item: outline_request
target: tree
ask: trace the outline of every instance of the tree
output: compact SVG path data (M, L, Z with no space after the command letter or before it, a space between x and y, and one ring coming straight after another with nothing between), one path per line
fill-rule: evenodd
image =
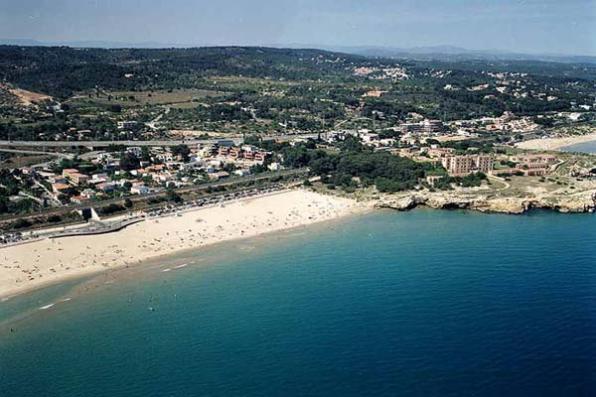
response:
M315 158L310 161L309 166L311 170L314 174L321 175L325 175L330 173L337 168L338 156L331 156L326 154L325 152L319 151L322 154Z
M244 142L247 146L248 145L260 146L261 142L261 140L257 135L251 134L252 135L247 135L244 140Z
M190 150L188 146L183 144L172 147L172 153L176 156L177 156L181 157L182 161L186 162L189 160Z
M301 144L298 145L285 147L282 151L282 155L284 159L284 164L287 166L294 167L298 168L307 166L310 160L310 155L308 150L305 145Z
M341 186L345 189L352 189L360 183L365 186L374 183L380 191L389 192L411 189L418 183L418 179L423 177L431 165L418 163L406 158L399 157L385 152L357 151L342 152L338 155L328 155L324 152L316 151L310 154L311 160L309 166L312 172L321 176L324 183L336 186Z
M181 197L173 190L172 189L168 189L167 194L166 196L168 201L171 201L176 203L180 203L183 201Z
M114 104L109 106L109 110L114 113L121 113L122 109L122 106L117 104Z
M9 211L8 204L8 199L4 196L0 196L0 214L6 213Z
M141 159L139 160L145 161L149 161L151 160L151 156L149 148L147 146L143 146L141 149Z
M129 171L140 168L140 162L138 158L132 153L128 152L124 152L126 153L122 153L120 160L120 166L121 170L125 171Z
M348 135L341 144L339 148L343 151L354 152L359 152L363 151L364 147L361 142L360 139L351 135Z
M48 222L52 223L56 223L61 221L63 219L58 215L50 215L48 218Z

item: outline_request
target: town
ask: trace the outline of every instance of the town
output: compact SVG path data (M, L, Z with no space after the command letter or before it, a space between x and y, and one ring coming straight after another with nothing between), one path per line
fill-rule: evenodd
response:
M595 131L593 69L570 72L565 65L553 65L554 71L567 75L565 82L549 80L530 63L517 65L512 72L484 64L475 71L463 66L426 63L405 66L397 62L299 50L289 55L271 50L270 56L280 65L302 58L305 75L293 78L301 82L300 90L276 70L255 70L253 78L240 77L234 69L217 71L222 75L205 77L198 86L173 88L167 79L145 88L140 71L124 71L119 81L91 85L86 75L75 76L77 92L54 88L45 93L34 91L34 85L18 86L19 80L27 77L4 68L0 91L0 225L6 234L47 226L66 226L86 221L81 209L92 208L98 218L116 217L194 201L225 186L227 191L282 182L280 186L299 183L332 194L353 194L387 203L386 194L427 191L451 196L476 189L474 194L550 202L556 207L577 211L591 208L589 204L561 205L562 194L591 194L596 182L596 166L592 156L560 152L523 150L523 145L530 141L566 137L590 137ZM248 52L238 54L250 68L262 54ZM434 86L428 94L416 94L431 81ZM14 47L3 47L7 66ZM34 59L45 50L31 48L28 55ZM51 81L42 74L38 78L40 88Z

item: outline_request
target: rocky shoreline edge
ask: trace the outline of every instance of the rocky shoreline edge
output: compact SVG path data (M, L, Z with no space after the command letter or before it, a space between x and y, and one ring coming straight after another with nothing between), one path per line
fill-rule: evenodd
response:
M541 209L555 211L561 213L592 213L596 211L596 198L591 195L567 198L563 200L556 198L501 197L444 195L436 194L413 193L406 195L394 196L390 195L379 197L373 205L377 208L393 209L400 211L407 211L422 206L437 209L461 209L472 210L487 213L499 213L520 215L534 209Z

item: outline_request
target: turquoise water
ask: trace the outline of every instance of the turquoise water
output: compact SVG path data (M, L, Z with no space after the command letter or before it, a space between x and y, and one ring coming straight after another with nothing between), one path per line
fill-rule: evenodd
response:
M106 275L86 291L61 290L70 300L43 311L37 308L58 299L56 291L41 292L0 304L5 320L0 327L0 396L271 396L596 396L596 217L589 215L564 215L538 212L525 216L487 215L472 213L419 210L407 213L380 212L279 235L223 246L175 260L204 262L164 273L161 269L170 263L113 279ZM28 315L14 317L19 310Z
M562 149L563 151L570 152L594 153L596 153L596 141L590 141L592 142L588 142L574 145L568 146Z

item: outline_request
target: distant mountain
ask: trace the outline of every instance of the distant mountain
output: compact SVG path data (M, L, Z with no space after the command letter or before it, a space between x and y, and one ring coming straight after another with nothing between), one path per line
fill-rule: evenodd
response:
M0 39L0 45L5 45L26 46L41 46L48 45L48 44L36 40L28 39Z
M151 49L166 48L187 48L193 46L187 45L152 42L135 43L111 41L41 41L29 39L0 39L0 45L33 46L63 46L77 48L102 48L106 49L137 48L147 48Z
M461 47L444 45L442 46L433 46L415 47L404 49L396 49L397 51L414 54L459 54L475 52Z
M572 63L583 63L596 64L596 56L578 55L544 54L528 54L497 50L472 50L461 47L446 45L413 47L409 48L374 46L333 46L310 44L292 44L282 43L265 45L265 47L299 49L318 49L377 58L410 59L424 61L435 60L453 62L469 60L530 61L538 61ZM110 41L41 41L30 39L0 39L0 45L35 46L64 46L76 48L98 48L111 49L134 48L142 49L179 48L192 48L201 47L200 45L148 42L135 43Z
M476 60L511 60L520 61L522 60L573 63L591 63L596 64L596 56L572 55L548 54L528 54L511 52L499 50L471 50L454 46L437 46L404 48L400 48L373 46L359 46L357 47L324 47L325 49L372 57L377 57L403 59L424 60L455 61Z

